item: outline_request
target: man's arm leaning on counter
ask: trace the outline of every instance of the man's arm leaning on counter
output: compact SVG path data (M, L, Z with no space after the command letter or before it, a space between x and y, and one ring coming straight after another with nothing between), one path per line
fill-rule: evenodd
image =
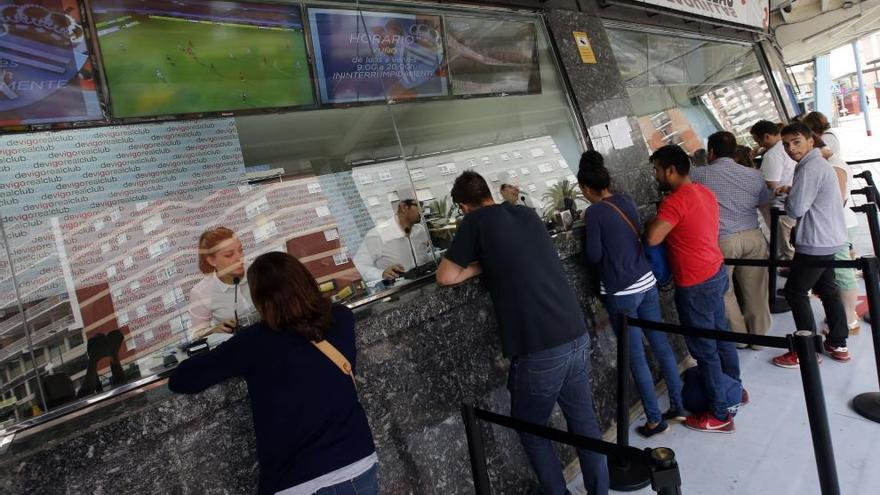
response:
M481 270L479 263L475 262L466 267L462 267L455 263L444 257L441 261L436 274L437 283L442 286L449 286L461 283L480 274Z

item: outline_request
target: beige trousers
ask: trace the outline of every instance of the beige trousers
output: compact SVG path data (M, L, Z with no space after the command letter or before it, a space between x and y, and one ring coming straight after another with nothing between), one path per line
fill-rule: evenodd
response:
M764 267L727 266L729 286L724 298L726 312L730 328L734 332L764 335L769 330L771 323L770 311L768 304L768 270ZM719 242L720 248L725 258L767 259L769 251L767 243L759 228L724 237ZM741 299L737 300L734 284L739 287Z
M792 260L794 256L795 251L793 243L794 241L791 237L793 229L798 221L786 215L779 216L779 239L778 244L780 259L787 260Z

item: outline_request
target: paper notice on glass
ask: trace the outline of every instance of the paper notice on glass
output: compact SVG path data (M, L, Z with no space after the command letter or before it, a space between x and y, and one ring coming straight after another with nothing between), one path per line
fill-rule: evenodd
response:
M589 127L589 137L594 149L600 153L606 154L613 150L614 146L607 123L602 123Z
M631 129L627 117L621 117L608 122L608 129L614 148L619 150L627 148L634 144L631 138Z

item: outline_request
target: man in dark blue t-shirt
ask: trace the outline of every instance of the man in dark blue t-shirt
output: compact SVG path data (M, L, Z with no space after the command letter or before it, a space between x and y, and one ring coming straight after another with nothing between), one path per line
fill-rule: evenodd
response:
M455 285L482 273L495 307L504 355L511 360L508 384L511 396L511 416L546 426L556 402L562 407L570 432L595 438L601 438L593 407L589 380L591 372L590 349L586 326L580 306L566 277L556 249L541 220L532 209L507 203L496 205L485 180L478 173L467 171L456 178L451 196L466 215L438 269L437 280L440 285ZM566 486L561 467L550 441L527 434L520 434L521 441L545 494L566 494ZM608 475L605 457L580 448L578 452L586 489L590 495L608 494Z

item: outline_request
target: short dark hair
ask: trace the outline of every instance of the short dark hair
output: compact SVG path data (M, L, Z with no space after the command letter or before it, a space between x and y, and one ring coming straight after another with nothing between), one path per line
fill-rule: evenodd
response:
M666 169L673 167L679 175L686 176L689 174L690 164L690 159L685 151L679 145L667 145L658 149L650 156L649 161L660 166L661 168Z
M757 168L755 163L752 157L752 151L750 147L739 145L737 149L736 155L734 159L737 163L743 166L750 168Z
M511 187L515 187L510 184L506 183L502 183L499 189L499 192L503 192L506 188Z
M736 138L732 133L725 131L719 131L709 136L707 143L707 150L714 153L716 157L734 158L736 156L737 148L737 143Z
M779 135L780 129L778 124L767 120L760 120L751 127L750 132L751 135L761 138L765 135Z
M783 128L780 134L783 136L790 135L801 135L806 138L813 138L813 131L807 125L802 122L794 122Z
M579 185L587 187L596 191L601 191L609 188L611 182L610 175L604 164L604 159L600 152L589 150L582 154L579 165L579 169L577 174L577 178Z
M257 257L248 269L247 276L252 301L262 317L263 321L270 329L290 331L309 341L323 341L326 331L333 325L332 308L330 301L322 297L315 279L302 263L290 254L279 252L269 252Z
M454 203L459 204L464 204L473 206L480 205L488 199L492 199L492 194L485 179L478 173L471 171L465 171L455 179L451 192L451 196Z

